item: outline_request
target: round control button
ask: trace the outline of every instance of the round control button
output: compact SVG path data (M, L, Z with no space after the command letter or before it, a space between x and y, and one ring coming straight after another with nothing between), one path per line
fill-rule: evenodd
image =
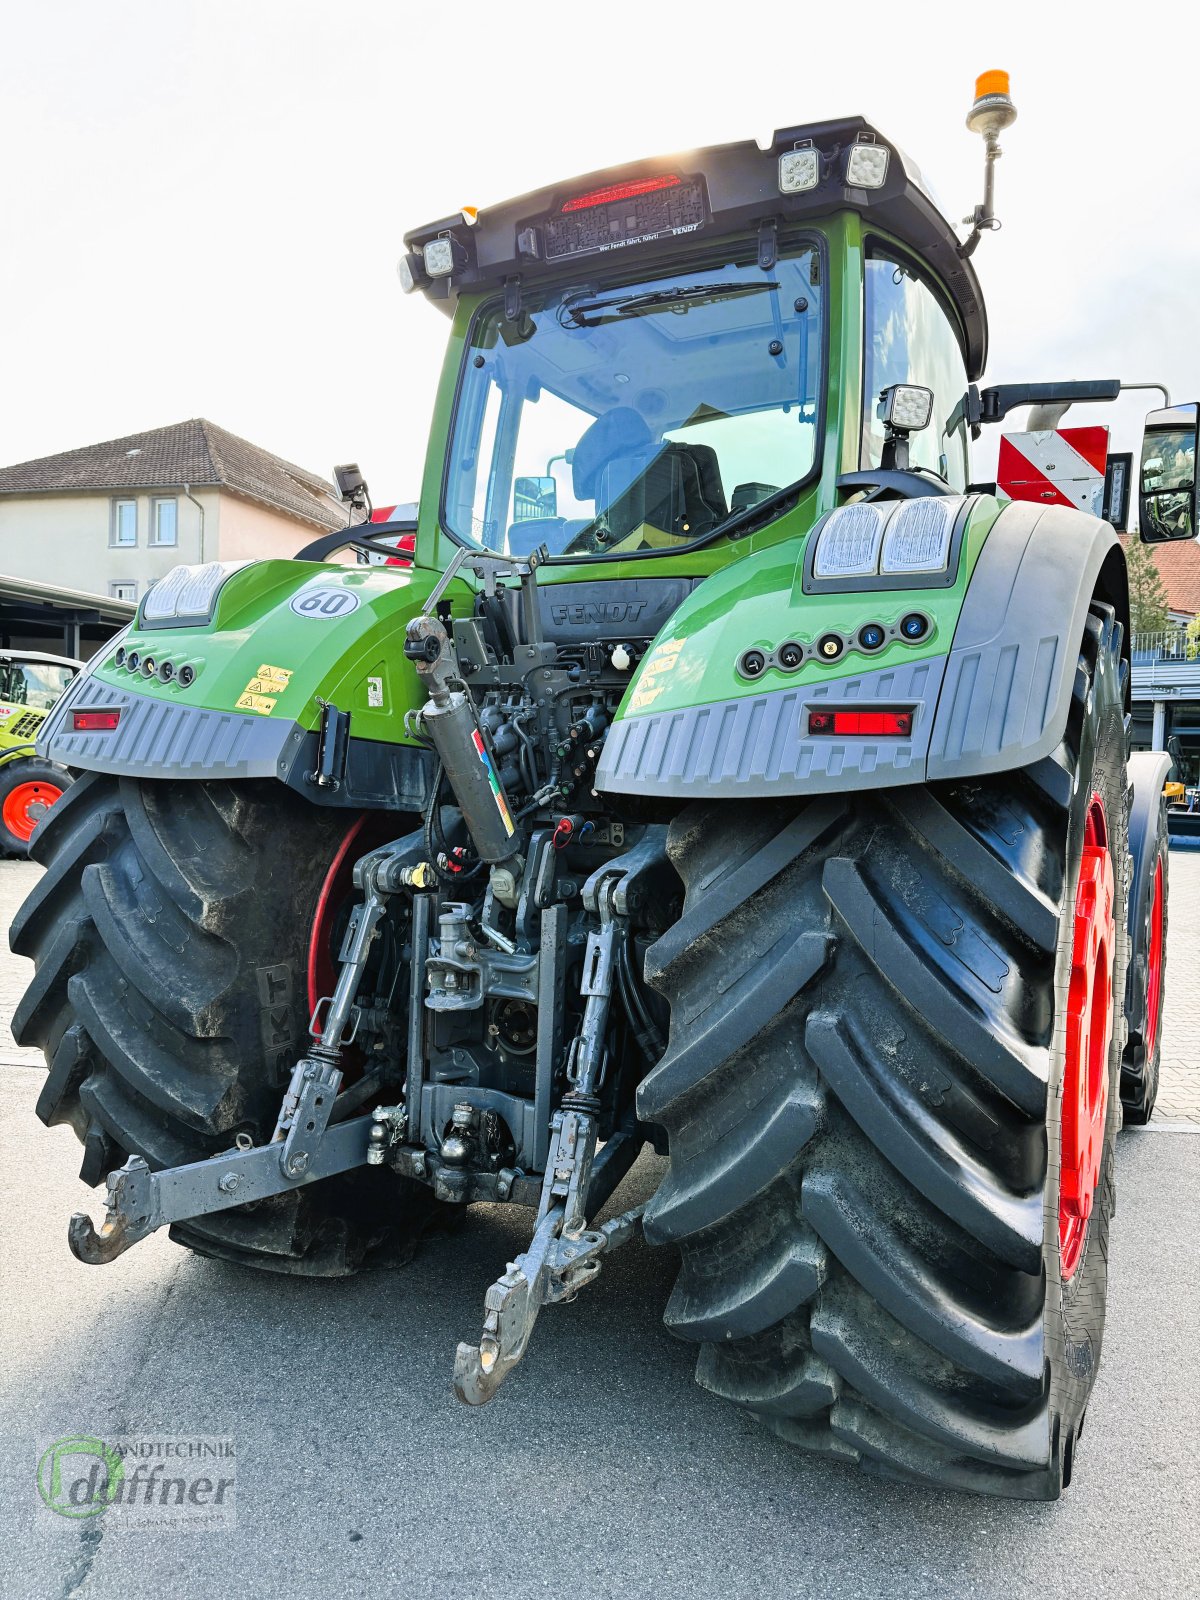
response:
M882 626L876 623L868 623L861 628L858 635L858 642L861 648L868 651L876 651L884 644L886 636L885 631Z

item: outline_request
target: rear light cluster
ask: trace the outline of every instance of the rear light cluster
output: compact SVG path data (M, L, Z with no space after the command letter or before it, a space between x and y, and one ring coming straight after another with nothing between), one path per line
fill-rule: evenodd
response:
M135 648L127 650L123 645L116 650L109 665L138 674L147 679L156 679L163 684L169 684L176 680L182 687L187 687L196 679L196 669L191 663L185 663L177 667L175 663L166 659L159 659L149 653L143 654Z
M810 736L911 737L914 712L910 709L888 709L888 710L854 711L826 710L810 711L808 715L808 732Z
M89 710L74 710L73 715L73 727L75 732L101 732L114 731L119 725L121 713L119 708Z

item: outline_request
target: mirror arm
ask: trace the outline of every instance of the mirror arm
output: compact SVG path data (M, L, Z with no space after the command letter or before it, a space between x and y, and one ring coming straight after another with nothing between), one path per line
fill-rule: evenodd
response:
M1120 391L1149 390L1154 390L1162 395L1165 408L1170 408L1172 404L1168 388L1160 382L1140 382L1126 383L1122 382Z

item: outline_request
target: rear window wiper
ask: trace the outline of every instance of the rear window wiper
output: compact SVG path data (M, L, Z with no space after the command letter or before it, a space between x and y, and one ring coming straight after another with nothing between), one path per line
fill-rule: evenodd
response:
M780 286L777 281L748 282L736 281L727 283L692 285L566 304L560 308L559 321L564 326L586 327L597 325L584 319L597 313L612 310L619 316L678 306L685 308L719 298L777 290Z

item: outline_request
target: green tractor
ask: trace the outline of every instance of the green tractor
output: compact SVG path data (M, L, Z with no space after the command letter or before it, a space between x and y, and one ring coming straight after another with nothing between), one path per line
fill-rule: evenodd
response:
M362 475L341 468L342 494L364 517L290 559L178 569L147 593L129 630L89 665L49 718L39 748L82 772L33 847L46 872L13 924L12 947L37 967L13 1029L48 1058L38 1116L78 1131L86 1182L107 1181L105 1221L73 1216L68 1241L80 1261L107 1263L157 1227L200 1254L285 1273L335 1275L408 1256L424 1232L471 1201L529 1207L530 1244L485 1293L482 1331L456 1352L454 1393L486 1402L525 1354L541 1307L573 1298L636 1232L679 1268L665 1321L698 1349L697 1380L796 1445L894 1477L1030 1499L1054 1499L1068 1480L1102 1345L1116 1131L1152 1106L1162 992L1166 854L1160 802L1165 757L1129 758L1128 580L1113 528L1070 507L1000 502L968 477L970 439L1018 405L1115 397L1118 382L976 387L986 358L986 316L970 253L993 222L990 171L1012 109L1005 81L981 83L970 121L987 139L986 198L962 242L899 150L859 117L608 171L410 232L400 277L449 316L449 341L416 521L369 522ZM605 1203L647 1144L666 1162L650 1202L610 1216Z
M0 854L26 857L34 829L72 781L72 774L65 766L36 754L35 742L46 716L68 688L84 663L70 658L33 651L0 649Z

